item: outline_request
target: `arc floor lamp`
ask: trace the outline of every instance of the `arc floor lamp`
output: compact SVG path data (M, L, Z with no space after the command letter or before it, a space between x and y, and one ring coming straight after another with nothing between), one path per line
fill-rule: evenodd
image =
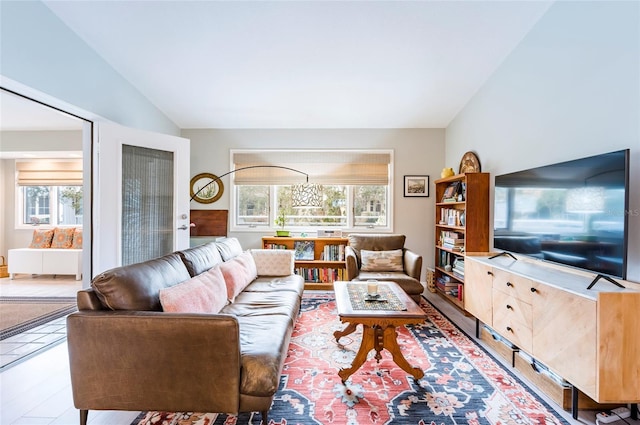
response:
M289 170L306 176L306 183L292 185L292 206L295 208L318 208L322 207L322 188L320 184L309 183L309 175L301 171L289 167L273 165L254 165L231 170L219 176L207 173L199 174L192 179L191 192L191 196L190 201L193 201L201 193L211 185L216 183L221 183L221 178L236 172L249 169L260 168L275 168ZM197 181L199 177L206 176L212 179L207 183L195 191L194 184L194 180ZM215 196L207 198L204 202L207 203L213 202L218 199L222 194L222 190L219 190ZM220 184L220 188L224 187Z

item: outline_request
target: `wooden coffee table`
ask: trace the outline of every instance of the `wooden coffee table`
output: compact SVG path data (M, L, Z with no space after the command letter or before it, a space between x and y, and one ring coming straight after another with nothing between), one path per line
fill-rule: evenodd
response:
M362 342L351 367L347 369L341 369L338 373L343 383L355 372L359 369L366 360L371 348L376 350L375 358L379 362L381 358L380 352L386 348L392 355L393 361L401 368L416 379L421 379L425 375L421 369L411 366L403 355L397 342L396 326L423 323L427 317L425 313L395 282L379 282L379 292L385 299L385 292L394 294L401 305L407 308L403 310L375 309L364 309L354 308L349 290L351 285L360 285L360 287L351 287L352 294L360 289L366 293L366 282L352 282L336 281L334 286L337 309L341 321L348 326L342 331L333 332L337 342L340 338L354 332L359 324L363 327Z

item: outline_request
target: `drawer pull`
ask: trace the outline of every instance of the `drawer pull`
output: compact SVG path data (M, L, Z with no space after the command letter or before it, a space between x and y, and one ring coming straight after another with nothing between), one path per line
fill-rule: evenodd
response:
M513 331L512 328L507 326L506 329L507 331L512 332Z
M513 284L510 282L506 282L506 285L509 287L513 287Z
M493 273L491 271L487 271L487 275L493 276Z
M537 292L537 289L533 287L532 288L531 286L530 291L533 293Z
M508 309L513 310L512 306L507 304L506 307Z

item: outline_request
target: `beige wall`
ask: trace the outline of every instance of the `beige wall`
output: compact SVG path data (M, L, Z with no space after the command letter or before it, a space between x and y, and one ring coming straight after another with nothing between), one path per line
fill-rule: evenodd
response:
M273 130L183 130L181 136L191 140L191 176L204 172L209 172L220 175L230 169L229 150L235 149L394 149L394 213L393 232L407 235L406 246L423 255L423 263L432 267L434 254L433 246L434 236L433 219L434 211L433 180L439 178L444 160L444 129L393 129L375 130L367 129L297 130L293 129ZM404 198L403 193L404 175L430 175L430 196L426 198ZM260 246L262 236L271 235L252 231L230 233L230 236L238 237L244 248L256 248ZM191 209L229 209L228 178L224 178L225 192L220 200L209 205L192 202ZM423 267L423 279L426 273Z

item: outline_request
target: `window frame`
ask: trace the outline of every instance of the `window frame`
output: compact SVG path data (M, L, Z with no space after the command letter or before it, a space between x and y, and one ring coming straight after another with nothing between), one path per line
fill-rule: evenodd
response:
M52 188L49 194L49 211L50 223L34 224L23 223L22 221L25 211L25 204L26 200L24 196L25 189L30 186L26 185L20 185L16 183L15 190L15 230L26 230L35 228L44 229L53 229L57 227L62 228L78 228L82 229L82 223L78 224L61 224L57 223L59 199L59 188L69 186L78 186L83 190L85 186L81 185L66 184L64 185L37 185L40 187L48 187ZM51 217L55 218L56 223L51 223Z
M330 229L337 229L347 232L371 232L386 233L393 232L394 190L394 151L390 149L371 150L367 149L349 149L350 152L359 151L366 153L386 153L390 155L390 161L388 167L388 182L386 186L387 221L385 226L355 226L355 213L354 187L359 186L345 184L347 205L346 226L311 226L286 226L287 230L297 233L315 233L319 230ZM274 224L278 211L276 192L278 185L265 184L269 189L269 210L267 223L263 225L246 225L238 224L238 194L237 189L240 185L236 185L232 174L229 184L229 209L231 214L230 231L237 232L259 233L274 232L279 228ZM233 157L236 152L258 152L269 151L264 149L251 149L235 150L231 149L230 154L230 167L234 167ZM338 149L329 149L325 150L313 150L319 154L323 152L336 152ZM308 150L287 150L292 151L310 152Z

